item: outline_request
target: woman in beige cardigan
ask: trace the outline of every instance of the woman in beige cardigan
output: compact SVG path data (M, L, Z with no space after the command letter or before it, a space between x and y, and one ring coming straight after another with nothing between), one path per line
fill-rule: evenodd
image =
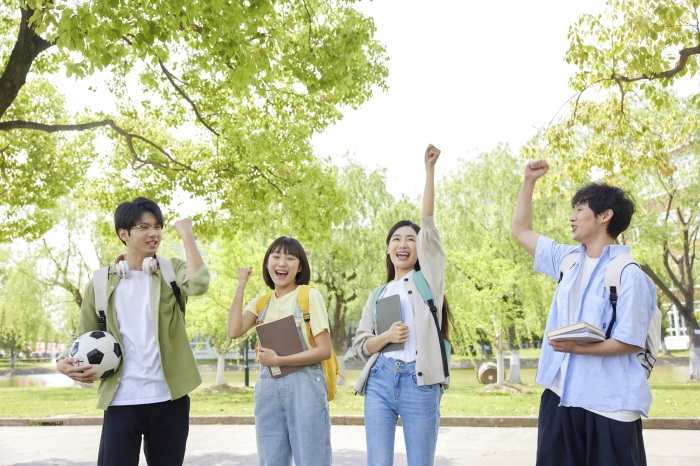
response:
M425 153L426 178L420 227L409 220L400 221L390 229L386 243L387 283L370 296L364 309L353 346L353 354L366 363L355 389L366 397L364 407L368 465L392 465L396 422L401 417L409 465L432 465L434 459L440 416L440 399L448 383L448 366L442 347L448 333L449 309L444 299L444 285L445 253L434 220L434 170L440 151L430 144ZM393 323L389 329L378 335L375 319L375 300L394 295L400 296L401 321ZM415 281L418 273L423 275L434 297L435 317L421 295ZM399 344L387 347L391 343Z

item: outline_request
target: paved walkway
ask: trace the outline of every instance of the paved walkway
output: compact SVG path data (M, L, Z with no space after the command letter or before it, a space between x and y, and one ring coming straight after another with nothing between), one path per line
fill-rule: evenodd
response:
M0 465L34 465L88 466L95 465L101 426L97 425L63 426L0 426ZM440 427L435 465L448 466L530 466L534 465L537 431L532 427ZM185 464L190 466L257 465L254 425L209 425L191 424ZM644 429L644 435L649 466L698 466L700 462L700 438L697 430ZM365 448L364 427L360 425L332 425L333 465L365 465ZM398 427L395 449L395 465L407 465L402 430ZM141 464L146 465L142 455Z

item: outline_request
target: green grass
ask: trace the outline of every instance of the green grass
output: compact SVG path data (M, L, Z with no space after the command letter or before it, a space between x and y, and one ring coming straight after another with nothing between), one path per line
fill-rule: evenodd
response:
M536 416L542 388L534 382L536 369L525 368L520 371L524 387L530 392L512 395L483 392L484 385L478 383L475 369L452 370L451 387L442 398L441 411L444 416ZM60 415L101 416L102 411L95 408L96 402L96 391L92 388L62 388L13 387L0 389L0 418L11 417L46 417ZM660 366L655 368L650 381L654 398L650 412L651 417L700 417L700 384L687 382L688 376L687 367ZM192 393L191 414L196 415L232 415L253 414L253 389L244 387L244 371L229 371L224 375L229 388L223 390L212 388L215 378L213 370L202 373L204 381L203 385ZM349 370L348 375L348 385L340 387L336 398L330 405L332 414L363 414L363 397L354 395L352 385L359 375L360 370ZM254 384L257 377L257 371L250 370L250 385Z

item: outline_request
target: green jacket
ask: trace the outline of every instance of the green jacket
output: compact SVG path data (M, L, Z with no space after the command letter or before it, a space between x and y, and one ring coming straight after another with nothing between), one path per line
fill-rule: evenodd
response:
M160 270L152 275L151 304L154 326L157 330L157 336L161 364L167 385L171 395L171 400L175 400L189 393L202 382L185 327L185 318L180 310L173 293L162 278ZM208 290L210 275L206 265L202 266L192 279L187 279L186 262L173 257L172 263L183 297L203 294ZM59 357L69 357L69 350L75 340L84 333L100 328L95 310L95 300L93 284L91 279L86 288L81 307L80 319L77 331ZM107 291L107 332L113 335L124 349L124 346L118 323L113 293L120 279L113 264L109 269ZM114 397L121 380L124 364L121 364L115 373L100 383L98 390L98 400L97 407L104 410L108 408Z

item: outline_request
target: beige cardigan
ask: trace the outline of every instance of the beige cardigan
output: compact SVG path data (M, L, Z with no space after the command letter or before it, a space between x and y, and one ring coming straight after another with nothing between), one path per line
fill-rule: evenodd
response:
M423 300L412 278L404 278L404 286L409 296L413 311L417 340L416 374L419 386L440 383L447 389L448 380L444 375L440 344L434 321L428 306ZM421 218L421 228L418 236L417 251L422 273L434 295L438 313L438 321L442 324L444 289L444 274L446 257L439 234L433 217ZM364 308L353 345L353 355L366 363L362 372L354 388L357 393L364 395L369 372L380 353L370 354L366 347L367 338L375 336L375 323L372 315L371 294Z

